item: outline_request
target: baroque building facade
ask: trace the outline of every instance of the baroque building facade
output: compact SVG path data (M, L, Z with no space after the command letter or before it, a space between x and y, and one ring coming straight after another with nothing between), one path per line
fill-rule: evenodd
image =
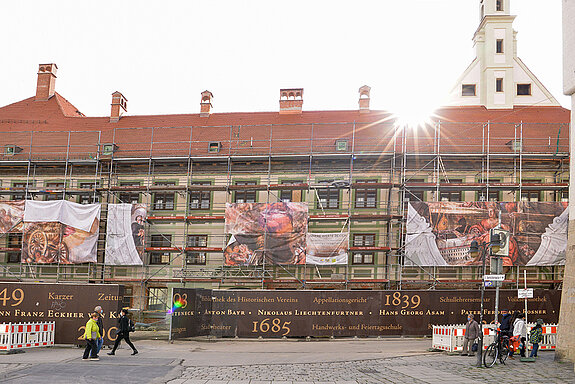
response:
M307 111L303 109L303 89L281 89L278 112L212 113L214 97L208 90L201 93L199 114L131 116L127 112L127 99L121 92L113 92L109 117L87 117L56 91L57 64L40 64L35 96L0 108L1 200L66 200L82 203L102 203L98 262L78 265L21 263L22 234L6 233L0 239L1 279L119 283L126 287L126 305L161 315L166 309L170 287L241 289L364 289L477 288L482 276L479 266L429 267L406 262L405 248L407 204L414 201L472 202L477 201L567 201L569 166L569 110L563 109L518 57L508 0L481 0L480 7L481 22L473 38L478 55L454 86L451 104L437 110L428 122L418 127L401 127L392 113L370 109L370 87L359 88L358 108L346 111ZM308 203L310 232L349 232L348 262L344 265L276 265L226 266L223 251L230 237L223 228L226 203L271 203L280 201ZM106 208L109 203L147 204L144 266L105 266ZM515 287L526 268L530 285L550 288L561 286L563 267L516 267L506 269L507 285Z

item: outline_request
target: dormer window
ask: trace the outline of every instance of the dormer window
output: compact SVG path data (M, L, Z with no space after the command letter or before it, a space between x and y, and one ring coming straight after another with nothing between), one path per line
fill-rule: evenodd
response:
M476 96L476 85L474 84L462 84L462 96Z
M496 53L503 53L503 39L497 39L496 42Z
M497 0L496 3L496 11L503 11L503 0Z
M208 152L211 153L216 153L220 152L221 148L222 147L221 142L209 142L208 147Z
M531 95L531 84L517 84L517 95Z

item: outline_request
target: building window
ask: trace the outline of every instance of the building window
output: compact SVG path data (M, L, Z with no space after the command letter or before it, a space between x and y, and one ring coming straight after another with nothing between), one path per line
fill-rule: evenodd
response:
M92 191L80 194L79 199L78 199L80 204L90 204L99 202L99 196L93 191ZM95 189L95 187L94 183L80 183L79 185L80 189Z
M567 202L569 201L568 196L568 190L564 190L562 191L555 191L556 199L554 200L562 202Z
M348 147L348 141L343 139L339 139L341 140L336 140L336 151L347 151Z
M521 193L521 201L528 202L537 202L541 201L540 198L540 191L530 190L522 190Z
M496 53L500 53L499 54L503 53L503 39L497 39L496 42Z
M367 188L365 189L356 189L355 194L355 208L377 208L377 194L378 190L374 188ZM357 180L357 183L376 183L378 180Z
M189 208L192 210L209 210L211 205L211 191L195 191L191 190L189 194L190 194L190 201ZM209 182L195 182L190 185L193 190L194 186L211 185L211 183Z
M298 189L299 190L281 190L279 193L279 200L282 202L301 202L302 200L302 190ZM281 184L290 184L288 185L297 184L301 184L304 182L301 180L291 180L289 181L282 181Z
M256 201L256 197L257 193L255 189L253 190L249 190L245 189L247 190L239 190L235 192L235 196L234 201L236 203L255 203ZM239 185L256 185L256 181L238 181L234 184Z
M47 190L63 190L64 188L64 183L62 182L49 182L45 184L45 186ZM61 200L63 199L63 193L61 192L55 192L53 193L48 193L45 198L46 201L50 201Z
M517 84L517 95L531 95L531 84Z
M371 247L375 246L375 234L353 234L353 247ZM360 252L354 252L352 255L352 264L374 264L374 252L367 252L364 251Z
M22 233L8 233L7 240L7 247L12 248L21 249L22 245ZM21 260L21 252L18 251L14 252L7 252L7 263L19 263Z
M153 248L161 248L172 247L172 235L167 235L159 234L157 235L152 235L150 239L150 246ZM170 252L162 251L151 251L150 254L150 264L170 264Z
M339 189L329 187L327 188L316 189L318 198L316 206L317 209L339 209Z
M22 192L20 192L11 196L11 200L25 200L26 198L26 194L25 194L27 183L25 182L16 182L18 183L13 183L12 186L14 188L22 188Z
M496 191L489 191L488 194L488 201L492 202L496 202L500 201L500 192Z
M161 191L163 192L158 192L154 193L154 199L153 197L154 205L154 210L174 210L175 206L175 193L171 192L167 192ZM155 183L154 186L173 186L177 185L173 182L166 182L162 183Z
M440 194L440 201L445 201L458 202L463 200L462 197L462 192L452 191L441 191ZM450 183L461 184L463 180L459 179L452 179L447 183Z
M496 92L503 92L503 78L497 78L496 81Z
M189 251L186 254L186 265L206 265L207 252ZM187 247L207 247L207 243L208 235L188 235L187 242Z
M474 84L463 84L462 87L462 96L476 96L476 85Z
M496 0L496 11L503 11L503 0Z
M148 290L148 310L165 311L168 309L168 288L156 288L150 287Z
M411 201L425 201L425 191L421 190L416 190L410 189L410 187L406 185L406 191L405 197ZM425 183L425 179L411 178L406 181L406 184L409 183Z
M216 153L220 152L221 148L221 142L209 142L208 148L208 152L211 153Z
M119 203L136 204L140 203L140 193L138 192L131 192L125 191L127 192L122 192L118 194L118 197ZM123 182L125 183L120 183L120 186L124 187L128 187L130 186L135 187L139 187L141 183L131 182Z

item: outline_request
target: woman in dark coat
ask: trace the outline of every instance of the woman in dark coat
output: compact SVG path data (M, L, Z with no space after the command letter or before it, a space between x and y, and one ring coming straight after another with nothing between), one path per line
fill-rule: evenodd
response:
M119 345L121 340L124 339L126 342L133 350L132 355L136 355L138 352L132 343L129 338L130 326L130 321L128 317L127 318L128 312L126 309L122 309L120 318L118 320L118 332L116 340L112 351L107 354L110 355L115 355L115 352Z

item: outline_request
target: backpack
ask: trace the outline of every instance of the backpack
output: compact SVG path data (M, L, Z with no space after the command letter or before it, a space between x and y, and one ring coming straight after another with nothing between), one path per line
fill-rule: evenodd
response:
M529 335L529 342L532 343L537 343L541 342L542 338L542 329L541 327L537 327L533 329L532 330Z
M129 325L128 323L129 328L129 332L134 332L135 330L135 326L134 322L130 319L129 320Z

